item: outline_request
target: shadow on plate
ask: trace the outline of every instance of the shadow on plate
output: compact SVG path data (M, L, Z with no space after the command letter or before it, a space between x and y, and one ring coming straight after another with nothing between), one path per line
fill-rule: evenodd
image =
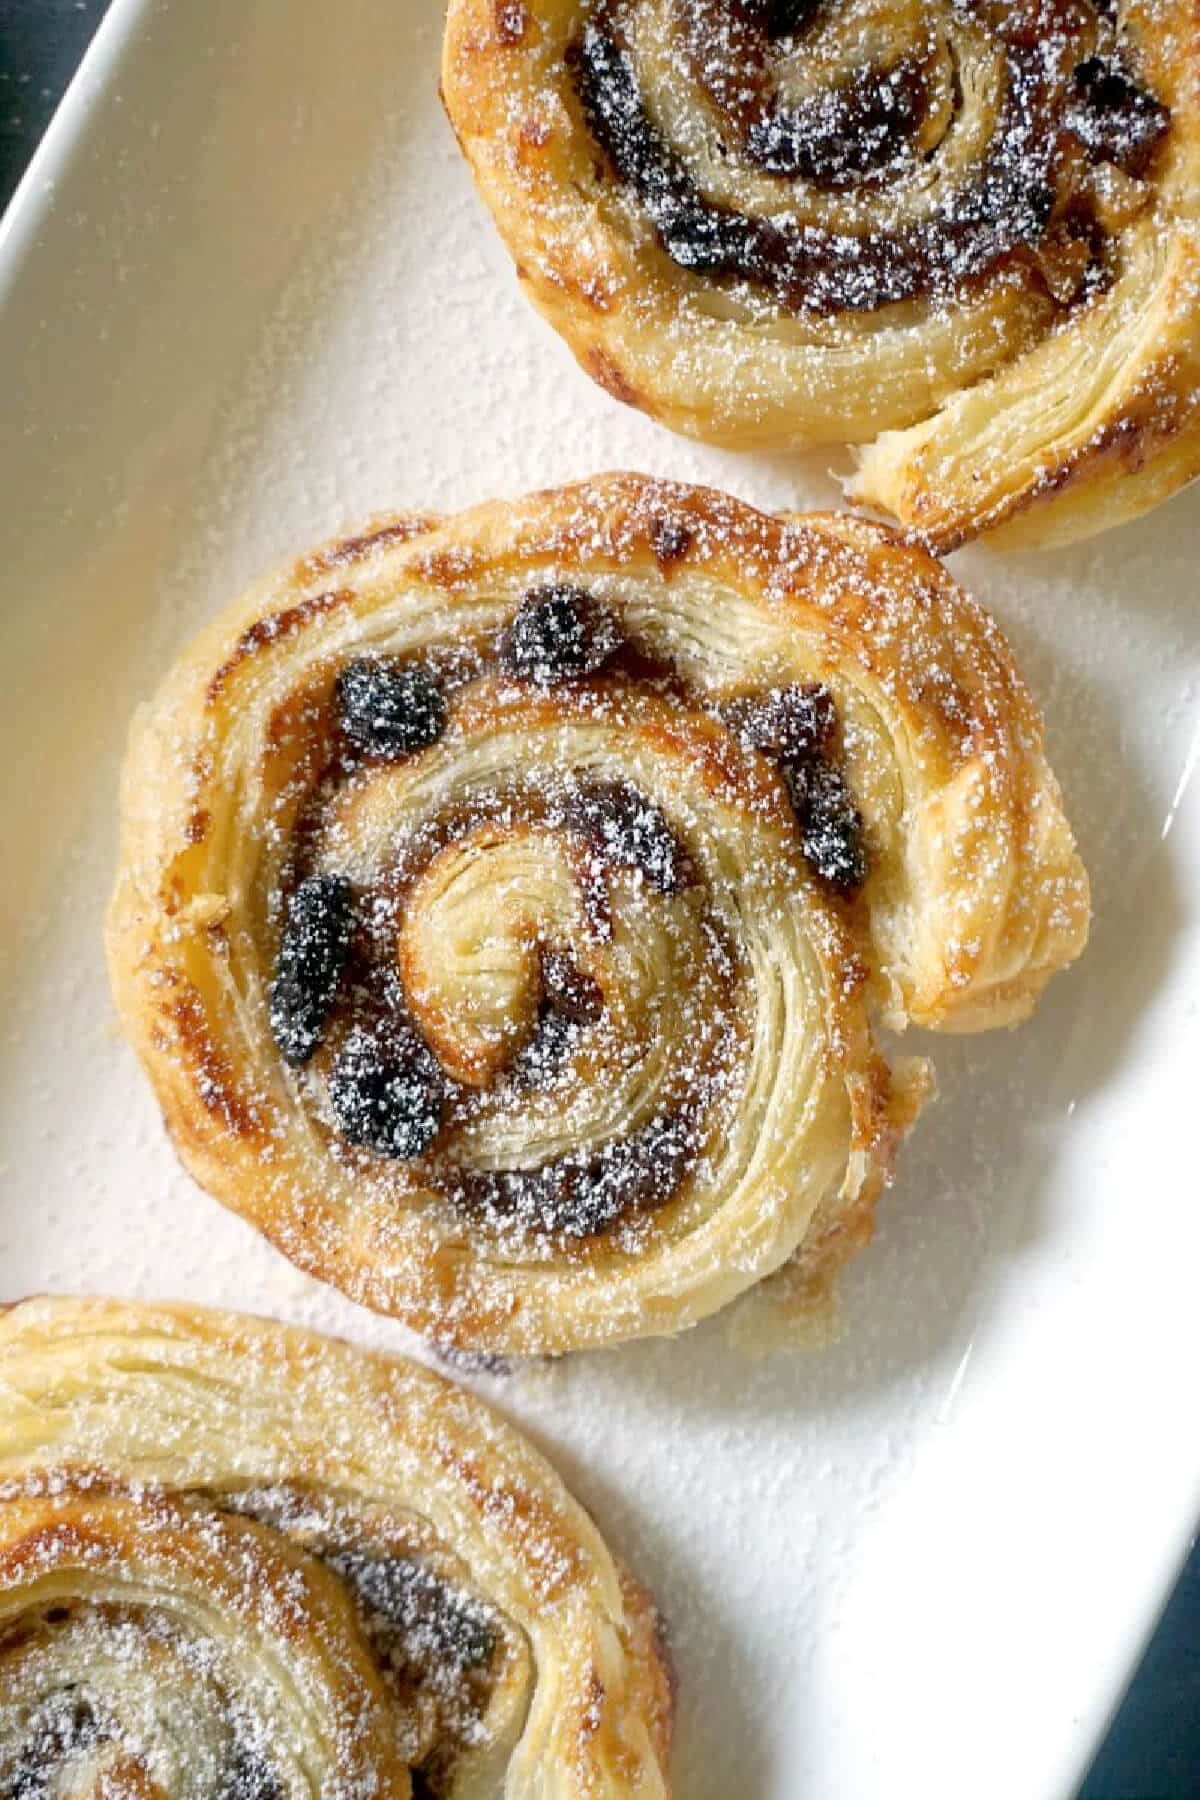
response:
M1128 694L1069 661L1027 620L1007 627L1039 699L1052 691L1049 748L1092 881L1094 914L1091 944L1079 964L1053 981L1035 1017L1014 1031L963 1039L913 1032L900 1047L932 1057L940 1091L901 1154L896 1184L880 1201L876 1241L845 1270L841 1284L843 1335L826 1350L784 1351L753 1361L728 1342L726 1316L707 1321L682 1340L650 1342L618 1350L622 1381L651 1393L665 1390L680 1418L711 1419L733 1409L741 1421L796 1413L860 1413L899 1388L912 1398L924 1380L949 1388L985 1305L992 1270L1054 1234L1056 1209L1072 1202L1056 1192L1056 1161L1066 1132L1087 1131L1088 1106L1132 1054L1141 1022L1169 975L1185 910L1164 825L1162 791L1132 745L1125 724Z

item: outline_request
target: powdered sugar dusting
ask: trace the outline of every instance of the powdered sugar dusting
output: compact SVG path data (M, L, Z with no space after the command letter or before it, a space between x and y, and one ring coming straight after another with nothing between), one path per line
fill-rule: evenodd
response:
M880 1216L879 1235L843 1282L844 1340L820 1356L749 1365L730 1358L722 1326L486 1383L551 1451L608 1534L662 1598L682 1679L677 1786L686 1795L844 1793L882 1800L904 1783L942 1799L972 1780L987 1797L1029 1792L1060 1754L1079 1755L1163 1533L1173 1492L1193 1498L1188 1432L1161 1431L1190 1377L1194 1209L1181 1208L1172 1076L1192 1069L1188 752L1198 711L1192 500L1084 549L1041 557L970 553L958 572L998 616L1049 719L1049 746L1094 884L1098 920L1087 963L1011 1038L936 1044L940 1091ZM296 33L284 14L214 3L164 11L146 64L122 70L120 107L103 102L108 155L74 167L44 234L55 265L33 264L10 328L4 566L19 597L4 619L12 695L0 723L13 829L7 863L0 1289L5 1297L44 1287L181 1295L320 1322L365 1341L413 1347L405 1332L316 1286L180 1173L133 1057L117 1040L96 942L113 866L113 789L128 718L190 635L262 568L383 506L452 508L621 465L715 483L771 508L833 504L830 458L733 457L673 438L587 383L522 301L434 98L441 19L425 4L346 0L331 32ZM930 1458L970 1457L989 1441L1003 1522L982 1490L956 1524L975 1561L956 1564L945 1539L909 1565L925 1584L919 1608L897 1612L882 1577L887 1530L902 1500L928 1507ZM985 1734L992 1669L1026 1726L948 1775L960 1739L905 1736L931 1691L955 1693L963 1732ZM945 1635L920 1626L962 1567L964 1611ZM987 1568L1009 1581L1024 1627L976 1601ZM1037 1523L1019 1510L1030 1441L1038 1442ZM1121 1484L1111 1452L1116 1427L1137 1458L1137 1490ZM45 649L58 633L73 646L47 698Z

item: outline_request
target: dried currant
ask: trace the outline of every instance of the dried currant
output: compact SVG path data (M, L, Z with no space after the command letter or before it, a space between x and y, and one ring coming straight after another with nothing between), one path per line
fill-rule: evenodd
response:
M577 1235L584 1229L590 1234L630 1210L652 1211L662 1207L674 1196L682 1180L695 1144L686 1121L677 1115L662 1114L628 1137L608 1144L588 1171L577 1199Z
M545 1001L554 1011L573 1023L583 1025L595 1023L603 1011L604 999L599 985L580 969L568 953L551 948L543 948L540 955L541 982Z
M842 894L850 894L866 880L867 867L862 820L843 775L829 757L837 733L837 714L830 691L820 684L796 684L732 701L722 708L722 718L746 748L761 751L780 766L801 828L803 851L812 868Z
M397 663L379 659L356 659L340 671L336 686L339 716L345 734L354 746L367 754L391 757L410 755L434 743L446 729L447 709L443 690L435 677L419 665Z
M568 811L569 822L589 837L603 859L640 872L649 886L664 895L673 895L684 885L687 874L687 857L682 845L660 808L626 783L595 784L583 789L573 798Z
M542 996L534 1032L515 1060L512 1073L521 1086L533 1090L550 1084L577 1047L583 1030L599 1021L604 1009L604 995L599 985L576 965L572 957L564 951L543 947L540 957Z
M1133 175L1142 171L1155 145L1169 127L1170 111L1146 90L1138 86L1117 61L1093 55L1074 69L1074 92L1066 108L1065 124L1094 160L1107 160Z
M782 761L793 760L824 753L834 737L837 721L833 699L828 689L819 684L793 684L729 702L722 710L724 720L745 748L756 750Z
M830 763L816 758L785 765L784 772L800 826L803 852L812 869L842 895L848 895L860 888L869 873L861 816L842 773Z
M771 227L709 203L647 114L630 56L607 33L592 21L566 54L592 134L609 155L620 179L631 186L638 195L668 255L680 266L698 273L723 274L749 270L762 260L762 239Z
M472 1597L460 1594L420 1564L396 1558L383 1558L348 1550L328 1559L337 1574L352 1588L367 1618L369 1631L384 1651L386 1660L417 1668L432 1661L439 1665L448 1664L461 1673L488 1665L497 1647L497 1633L481 1606Z
M444 1084L437 1064L425 1046L411 1033L373 1033L357 1028L349 1034L329 1073L329 1096L340 1131L349 1143L391 1157L411 1160L428 1151L440 1130Z
M463 1185L463 1203L499 1223L512 1223L527 1231L583 1240L601 1235L633 1212L651 1212L667 1204L679 1189L695 1146L686 1121L679 1116L663 1113L625 1138L612 1141L589 1159L572 1154L536 1169L472 1175Z
M305 1064L320 1045L350 946L353 925L351 886L342 876L322 875L303 881L290 897L269 1004L269 1019L273 1037L286 1062L294 1068Z
M218 1800L279 1800L282 1792L277 1777L264 1757L241 1741L235 1743L227 1766L223 1773L218 1790Z
M667 515L655 519L651 529L651 544L656 561L663 573L686 556L694 540L694 530L682 520Z
M92 1749L102 1737L100 1726L88 1701L68 1690L47 1703L30 1721L27 1746L2 1789L6 1800L46 1800L60 1787L55 1777L64 1759Z
M789 109L769 109L747 134L747 155L751 161L771 174L802 177L819 185L844 186L863 179L895 160L911 139L919 123L925 97L924 84L916 70L905 66L885 72L860 71L844 88L815 96Z
M810 23L818 8L819 0L745 0L746 11L751 20L773 40L798 34Z
M553 584L531 590L523 598L502 643L501 656L505 668L518 678L543 688L595 673L619 647L620 635L612 615L585 591L565 584Z

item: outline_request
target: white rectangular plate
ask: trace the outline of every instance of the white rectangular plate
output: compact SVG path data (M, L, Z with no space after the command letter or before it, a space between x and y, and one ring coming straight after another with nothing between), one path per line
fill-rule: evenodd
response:
M1073 553L957 558L962 576L999 616L1048 715L1050 747L1095 885L1093 948L1019 1033L933 1046L943 1096L911 1143L873 1244L844 1281L846 1336L832 1351L746 1363L715 1324L679 1341L573 1360L486 1385L550 1452L665 1607L682 1671L677 1790L686 1798L1063 1800L1078 1780L1181 1556L1200 1496L1194 1381L1200 1358L1200 1212L1191 1121L1200 1104L1200 820L1197 572L1200 494ZM269 563L383 507L445 508L619 465L716 483L765 506L831 504L837 491L819 463L721 454L676 440L591 387L522 300L442 118L435 90L442 8L430 0L117 0L9 219L0 253L3 477L0 756L5 782L0 980L0 1297L46 1288L181 1296L313 1321L371 1343L408 1346L403 1333L311 1284L180 1174L108 1001L99 930L114 857L116 772L130 713L196 626Z

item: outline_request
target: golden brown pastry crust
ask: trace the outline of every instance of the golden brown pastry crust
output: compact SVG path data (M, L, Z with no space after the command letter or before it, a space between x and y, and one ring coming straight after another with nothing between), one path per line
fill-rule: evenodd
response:
M262 584L203 634L135 722L124 778L121 866L107 933L115 996L182 1158L199 1181L309 1271L446 1344L501 1351L555 1351L681 1329L799 1255L814 1284L869 1233L870 1211L921 1086L887 1069L870 1018L966 1032L1019 1020L1087 938L1088 888L1043 750L1040 721L996 628L934 560L876 525L841 517L773 518L711 491L621 474L434 522L394 520L307 557ZM283 932L280 898L310 873L349 879L370 918L384 918L383 980L402 974L403 1008L438 1055L450 1097L429 1154L398 1160L350 1144L329 1103L372 969L350 982L312 1059L292 1070L272 1037L268 1003ZM444 671L448 719L441 739L412 757L345 768L336 752L338 673L367 655ZM621 647L588 679L539 687L497 667L523 598L567 588L600 609ZM785 766L747 744L737 707L807 685L836 713L834 760ZM808 861L799 778L858 806L870 868L862 891L846 899ZM521 1058L561 1006L568 1020L566 1063L535 1080ZM612 793L637 797L646 840L675 873L602 844L630 824ZM568 981L596 1004L582 1014L545 958L565 953Z
M410 1795L410 1761L436 1796L666 1796L672 1701L651 1600L612 1560L592 1523L539 1454L477 1399L417 1365L260 1320L181 1306L38 1298L0 1315L0 1783L69 1768L78 1794L158 1796L203 1792L347 1800Z
M1190 0L1020 0L1011 5L839 0L782 41L746 22L770 7L700 0L451 0L441 83L454 130L529 295L597 383L676 430L728 446L861 444L851 497L888 510L940 551L1001 527L1014 543L1067 543L1148 511L1200 473L1200 21ZM787 126L810 119L790 148Z

